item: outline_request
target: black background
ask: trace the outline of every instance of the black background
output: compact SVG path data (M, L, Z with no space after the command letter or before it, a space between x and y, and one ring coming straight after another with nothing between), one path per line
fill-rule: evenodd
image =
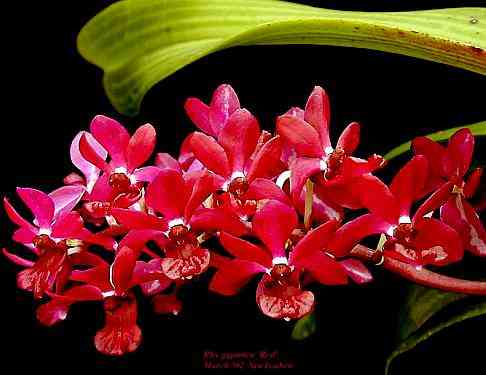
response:
M332 97L332 135L337 136L349 121L358 121L365 126L359 154L384 153L396 145L417 135L486 119L485 77L444 65L396 55L358 49L312 46L244 47L219 52L186 67L152 89L145 98L140 115L134 118L125 118L114 111L104 94L101 84L101 71L84 61L77 53L75 43L77 33L88 20L112 1L78 1L64 2L27 2L3 7L3 87L1 141L1 192L13 198L15 186L33 186L48 192L61 185L62 177L73 170L69 158L69 143L79 130L88 128L90 119L99 112L117 118L131 131L147 121L158 129L158 151L176 152L181 141L193 128L183 111L184 100L190 95L208 100L214 88L222 82L231 83L238 93L242 104L256 114L265 128L272 129L275 116L295 105L303 106L314 84L323 85ZM204 351L278 351L282 360L294 363L299 369L316 368L321 374L382 374L385 356L393 349L397 314L406 283L380 270L373 270L377 281L366 287L313 288L318 300L319 331L305 343L290 342L291 325L262 317L254 302L254 283L237 297L228 299L207 293L207 277L182 291L185 309L179 317L154 316L147 301L140 308L139 319L145 338L138 352L119 359L109 358L95 352L91 339L102 324L102 309L97 303L74 306L67 321L53 328L44 328L34 319L35 304L30 295L15 289L15 274L19 269L2 258L0 262L1 294L1 366L34 366L40 370L71 371L75 369L106 370L140 370L147 367L160 373L175 370L202 369ZM485 318L470 321L440 333L396 362L393 374L453 373L474 374L484 373L484 342L486 335ZM363 1L316 1L301 2L340 9L373 10L408 10L455 6L485 6L484 1L365 1L373 5L362 6ZM2 211L1 246L12 246L9 238L12 228ZM399 164L393 163L388 167L392 170Z

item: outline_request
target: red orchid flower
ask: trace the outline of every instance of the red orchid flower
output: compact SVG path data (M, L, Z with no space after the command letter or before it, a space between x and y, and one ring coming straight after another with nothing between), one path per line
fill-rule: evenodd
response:
M298 219L294 209L278 201L270 200L263 208L256 213L253 219L253 230L256 236L262 241L263 245L257 245L223 232L220 236L221 245L236 258L221 264L210 285L211 290L226 295L234 295L253 277L259 273L264 273L257 290L257 304L264 314L273 318L284 319L297 319L307 314L313 309L315 299L311 291L302 291L300 279L301 273L304 269L310 272L313 278L321 283L331 285L347 283L347 274L345 269L330 256L321 250L325 248L332 234L336 229L336 221L330 221L313 230L298 243L288 256L286 250L292 233L297 226Z
M139 127L131 137L125 128L116 121L104 116L96 116L92 121L90 127L92 138L85 132L79 135L79 144L72 146L72 155L73 163L85 173L87 184L89 180L90 195L89 199L90 203L86 205L87 211L95 217L103 217L108 215L111 207L129 207L138 201L141 197L141 188L144 182L148 182L154 179L161 170L155 166L139 167L148 160L155 147L155 130L152 125L148 124ZM108 163L105 159L107 155L111 158ZM97 178L99 171L104 172ZM90 169L89 164L93 165Z
M446 147L425 137L418 137L413 140L412 147L414 153L424 155L431 166L431 174L425 186L425 191L437 189L434 194L435 208L440 208L441 220L455 229L461 236L465 248L474 254L481 256L486 256L486 230L477 213L467 200L474 195L480 183L482 169L476 169L465 179L466 174L470 166L474 148L474 138L469 129L465 128L458 131L452 135Z
M28 261L5 250L3 252L12 262L28 268L18 273L17 282L19 288L33 292L35 298L41 298L46 291L51 290L56 282L58 288L63 285L70 270L69 256L83 250L84 245L92 243L112 248L114 241L103 236L94 235L83 227L83 222L79 213L70 210L77 204L85 190L81 187L63 187L48 195L38 190L29 188L17 188L17 193L26 206L30 209L34 217L34 223L32 224L18 214L6 198L4 200L5 209L11 221L19 226L13 236L13 240L24 245L38 257L36 262Z
M113 209L112 213L118 222L131 229L150 229L158 231L167 238L162 244L167 255L161 262L162 269L168 277L175 280L190 278L205 271L209 265L210 259L209 251L200 247L196 236L202 232L224 230L239 235L246 232L248 227L233 213L223 209L202 207L202 203L208 198L214 189L214 175L204 172L199 172L196 179L194 175L188 174L182 175L181 171L166 169L161 171L158 177L147 187L146 200L146 205L149 211L163 214L162 218L150 213L120 209Z
M331 144L329 135L330 113L330 106L328 96L321 87L316 86L309 97L304 111L298 108L294 108L277 119L277 131L296 155L289 159L291 191L294 200L299 198L304 184L309 177L321 174L321 181L327 185L336 185L335 190L348 189L350 184L345 183L346 179L370 173L384 165L384 160L380 156L374 155L367 160L356 158L351 156L359 144L360 132L360 125L356 123L349 124L339 138L335 148Z
M409 217L412 204L423 196L423 188L426 182L428 171L428 163L424 156L415 156L397 173L392 182L389 189L383 184L381 193L372 192L365 196L364 205L373 212L361 216L345 224L336 232L336 236L330 246L334 255L339 256L344 256L362 239L373 234L384 234L387 239L383 248L386 255L417 266L431 265L443 265L460 260L463 254L463 249L460 238L455 230L448 225L437 219L427 216L433 203L430 198L418 208L413 218ZM364 184L359 188L365 188Z
M127 246L123 246L118 251L111 265L100 258L95 262L93 267L86 270L76 271L71 275L71 280L84 283L99 290L104 301L105 319L105 326L95 335L95 346L100 352L111 355L121 355L136 350L140 343L142 335L137 323L137 301L132 291L133 287L157 281L164 286L160 291L170 286L171 282L161 271L153 267L153 263L138 261L139 251L134 250ZM56 299L53 299L54 303L58 303Z
M237 95L231 86L227 84L222 84L216 88L213 94L211 102L209 106L204 103L199 99L192 97L187 99L184 107L187 114L194 124L204 133L213 137L218 138L221 131L226 124L229 118L236 110L240 109L240 104ZM198 163L192 151L189 141L192 133L183 141L180 152L179 161L184 169L194 168Z
M237 200L242 200L252 182L257 178L273 179L283 170L283 164L280 159L282 151L279 136L272 138L257 149L261 133L259 125L255 117L245 109L237 109L229 118L226 124L219 134L218 141L204 133L194 132L190 139L190 145L195 156L206 168L217 176L217 189L231 193Z

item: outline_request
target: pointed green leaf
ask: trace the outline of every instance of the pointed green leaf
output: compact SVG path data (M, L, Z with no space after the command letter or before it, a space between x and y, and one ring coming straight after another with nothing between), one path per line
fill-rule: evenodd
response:
M297 340L303 340L315 333L317 327L315 313L311 313L303 317L297 321L294 327L291 335L292 339Z
M446 130L442 130L425 136L435 141L445 141L458 130L464 128L469 128L474 136L486 136L486 121L482 121L474 124L451 128ZM409 142L404 143L385 154L384 158L387 160L390 160L410 150L411 141L407 141Z
M280 1L268 0L126 0L114 3L86 24L78 36L78 48L83 57L104 70L104 85L108 96L115 107L121 112L132 115L137 113L145 93L155 84L191 62L216 51L238 45L309 44L356 47L407 55L456 66L486 75L486 8L461 8L403 12L361 12L324 9Z
M457 293L439 291L439 290L438 290L415 285L411 286L405 302L399 315L399 321L398 338L401 342L418 330L435 314L450 304L466 297L466 295Z
M388 358L386 364L385 375L389 373L391 364L396 357L412 349L433 335L450 326L468 319L474 318L482 315L486 315L486 302L482 302L471 306L469 306L463 309L463 311L444 321L435 325L428 329L422 329L412 334L404 341L397 348Z

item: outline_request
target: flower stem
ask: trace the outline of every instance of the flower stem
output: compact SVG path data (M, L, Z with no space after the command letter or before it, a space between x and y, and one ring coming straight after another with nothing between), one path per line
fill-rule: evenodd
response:
M399 275L418 284L429 287L446 291L475 295L486 295L486 282L465 280L439 274L422 267L417 267L383 255L381 251L375 251L366 247L358 244L351 252L350 255L365 261L369 261L378 264L383 256L383 267L390 271Z

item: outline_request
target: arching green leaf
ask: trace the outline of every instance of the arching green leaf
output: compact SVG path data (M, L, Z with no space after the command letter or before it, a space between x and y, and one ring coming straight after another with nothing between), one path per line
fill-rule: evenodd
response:
M426 329L420 329L411 335L404 341L397 348L388 358L386 364L385 375L388 374L393 360L398 356L412 349L433 335L450 326L468 319L474 318L482 315L486 315L486 302L483 302L464 308L461 312L446 320L437 324L430 328Z
M83 57L104 70L104 86L111 103L122 113L132 115L137 113L144 95L155 84L186 65L204 56L219 50L238 45L308 44L357 47L407 55L456 66L486 75L486 8L461 8L403 12L365 12L329 10L281 1L264 0L126 0L114 3L90 21L79 34L78 48Z
M458 130L464 128L469 128L474 136L486 136L486 120L475 124L451 128L426 135L429 138L435 141L442 141L446 140ZM402 144L385 154L384 158L387 160L390 160L410 150L411 141L407 142Z

